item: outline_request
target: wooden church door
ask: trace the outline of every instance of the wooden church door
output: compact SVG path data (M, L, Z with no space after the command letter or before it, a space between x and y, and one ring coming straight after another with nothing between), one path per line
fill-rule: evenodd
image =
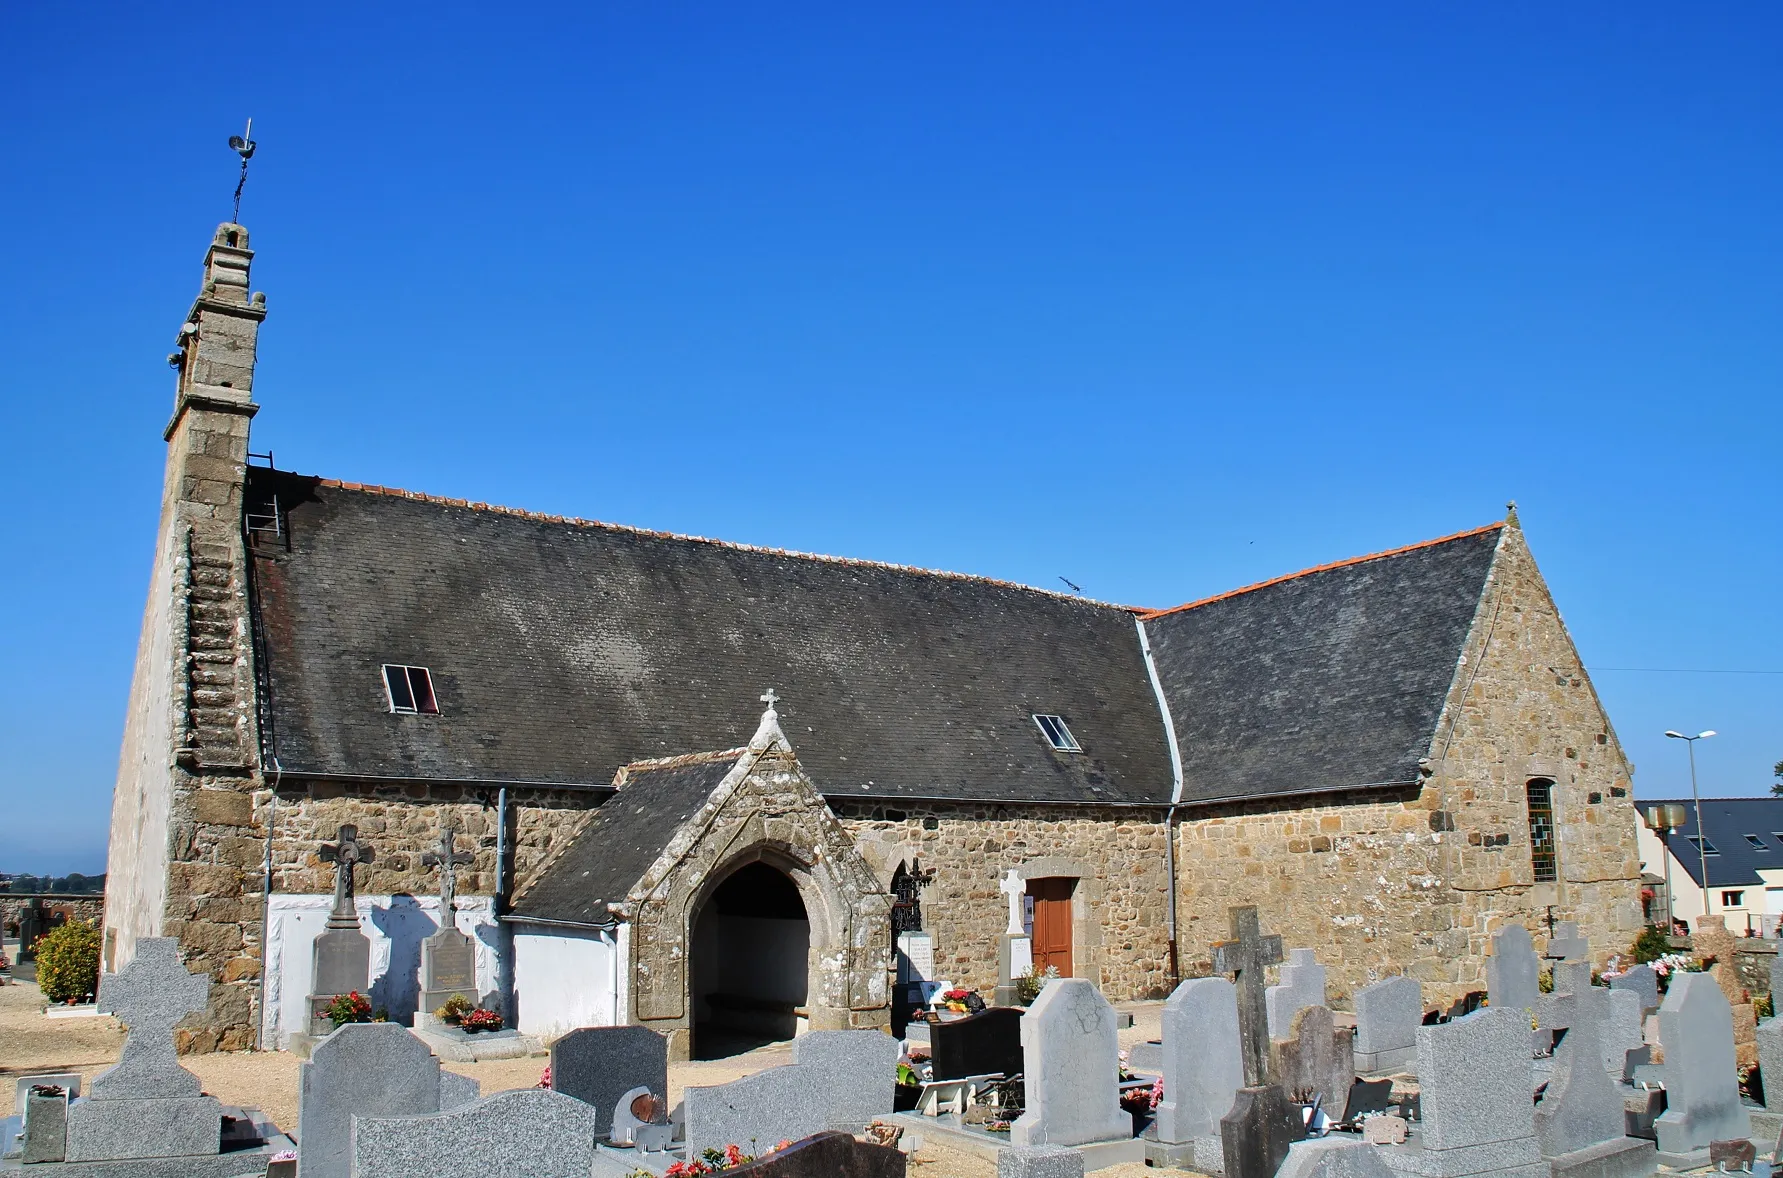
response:
M1073 977L1071 901L1076 880L1069 878L1042 878L1028 880L1028 893L1033 899L1032 953L1034 966L1037 973L1049 966L1056 968L1062 977Z

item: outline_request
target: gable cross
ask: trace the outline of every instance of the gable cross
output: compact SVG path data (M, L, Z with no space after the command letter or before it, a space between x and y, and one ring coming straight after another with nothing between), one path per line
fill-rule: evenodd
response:
M338 831L336 843L318 846L318 855L323 862L335 864L336 871L334 908L327 923L328 928L359 928L359 922L354 906L354 890L353 867L360 863L371 864L375 857L372 847L358 842L356 825L342 825Z
M421 858L422 865L426 867L438 866L440 870L441 928L452 928L455 924L456 867L474 862L474 854L455 850L456 829L447 822L442 828L438 848L424 853Z
M775 710L775 706L780 698L772 688L770 688L758 698L767 705L767 709L771 711Z
M1269 1084L1268 1067L1269 1047L1264 968L1283 961L1283 943L1280 934L1261 935L1258 908L1253 905L1229 908L1232 940L1213 944L1213 967L1217 972L1235 974L1240 1037L1246 1087L1260 1088Z

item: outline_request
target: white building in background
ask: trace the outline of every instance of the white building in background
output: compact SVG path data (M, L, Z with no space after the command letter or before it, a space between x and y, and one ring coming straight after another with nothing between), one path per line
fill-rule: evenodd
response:
M1641 802L1639 808L1643 815L1653 805L1682 804L1687 823L1663 838L1643 823L1638 830L1638 849L1644 871L1664 878L1669 872L1672 916L1694 926L1705 910L1712 915L1724 915L1727 928L1737 935L1750 931L1756 935L1773 935L1783 917L1783 797L1704 799L1701 803L1702 833L1697 830L1697 806L1692 800Z

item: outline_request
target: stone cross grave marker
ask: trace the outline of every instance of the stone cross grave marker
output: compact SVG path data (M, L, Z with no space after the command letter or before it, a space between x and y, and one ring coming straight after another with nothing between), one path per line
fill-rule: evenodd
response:
M1588 960L1557 965L1554 1011L1556 1025L1568 1028L1554 1053L1551 1075L1533 1116L1543 1156L1553 1158L1624 1137L1625 1129L1622 1096L1604 1068L1604 1054L1600 1041L1598 1012L1594 1007Z
M1715 978L1705 973L1675 973L1658 1016L1660 1041L1663 1048L1667 1109L1654 1123L1662 1164L1682 1165L1677 1160L1708 1148L1712 1141L1751 1136L1750 1118L1739 1100L1731 1007Z
M1535 953L1528 930L1521 925L1509 923L1492 936L1493 950L1487 964L1487 980L1490 1005L1495 1009L1533 1010L1540 1001L1540 962Z
M1266 994L1268 1028L1271 1036L1281 1038L1291 1035L1294 1016L1303 1008L1326 1004L1326 969L1316 961L1313 949L1299 948L1290 950L1288 960L1281 965L1279 985L1268 987Z
M1011 868L999 883L999 890L1008 897L1009 919L1005 934L1014 936L1025 935L1023 919L1023 898L1025 894L1026 884L1016 869Z
M1255 905L1229 908L1232 939L1212 946L1214 969L1235 975L1240 1039L1245 1085L1235 1095L1233 1107L1220 1119L1224 1178L1272 1178L1292 1143L1304 1137L1304 1122L1279 1085L1270 1084L1269 1061L1270 1035L1264 976L1265 967L1282 961L1282 937L1262 934Z
M122 971L102 975L96 1002L100 1009L115 1014L129 1030L118 1064L94 1078L87 1097L69 1108L67 1161L77 1162L218 1154L221 1146L221 1105L215 1098L203 1095L199 1078L179 1065L172 1030L186 1015L205 1010L212 981L208 976L189 972L181 960L175 938L138 938L135 956Z
M1119 1044L1114 1010L1091 981L1081 978L1062 978L1047 985L1021 1022L1027 1108L1012 1126L1010 1140L1013 1145L1080 1145L1132 1138L1132 1117L1120 1107L1118 1096Z
M478 1000L475 947L470 937L458 930L455 924L456 868L474 862L474 854L456 850L456 829L449 822L443 824L438 847L422 854L422 866L438 866L440 873L440 926L438 931L424 940L421 947L422 980L419 1011L434 1012L456 995L474 1003Z
M1354 1046L1355 1069L1364 1073L1385 1072L1403 1068L1415 1060L1416 1033L1424 1014L1421 986L1414 978L1396 975L1357 990L1355 997L1356 1031Z
M1420 1130L1417 1139L1404 1145L1382 1146L1383 1158L1395 1172L1433 1178L1455 1178L1490 1173L1496 1178L1550 1178L1536 1137L1531 1095L1534 1089L1529 1034L1529 1016L1524 1010L1492 1007L1444 1024L1418 1028Z
M623 1094L642 1086L660 1099L667 1100L667 1039L657 1031L638 1025L621 1026L578 1028L556 1039L550 1047L551 1087L592 1105L597 1118L597 1133L604 1135L609 1132L616 1102Z
M318 846L318 856L323 862L335 864L335 904L322 933L315 938L312 950L312 985L308 998L309 1034L318 1037L331 1033L334 1026L324 1011L335 998L353 992L366 993L370 984L370 941L362 931L354 903L354 865L374 862L374 850L358 841L356 827L351 824L339 826L336 843Z
M1231 1107L1235 1093L1245 1083L1236 988L1224 978L1201 978L1181 982L1163 1007L1161 1052L1165 1094L1156 1112L1156 1135L1160 1143L1194 1145L1193 1156L1181 1159L1203 1173L1224 1163L1220 1145L1220 1120Z
M1333 1121L1344 1121L1348 1096L1355 1078L1353 1038L1348 1029L1337 1030L1331 1010L1321 1005L1302 1008L1294 1017L1291 1037L1273 1041L1273 1051L1277 1080L1295 1100L1318 1100L1321 1108Z
M1587 939L1579 934L1577 924L1570 921L1560 922L1554 927L1548 940L1545 956L1549 959L1571 962L1589 962L1589 944Z

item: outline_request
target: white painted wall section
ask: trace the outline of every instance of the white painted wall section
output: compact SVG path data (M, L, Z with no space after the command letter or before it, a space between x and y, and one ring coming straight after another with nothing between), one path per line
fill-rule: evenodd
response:
M513 926L515 998L519 1031L550 1040L579 1027L620 1025L624 1020L616 983L619 948L612 933L555 928L543 933L544 926ZM530 927L539 928L540 932L525 931Z

